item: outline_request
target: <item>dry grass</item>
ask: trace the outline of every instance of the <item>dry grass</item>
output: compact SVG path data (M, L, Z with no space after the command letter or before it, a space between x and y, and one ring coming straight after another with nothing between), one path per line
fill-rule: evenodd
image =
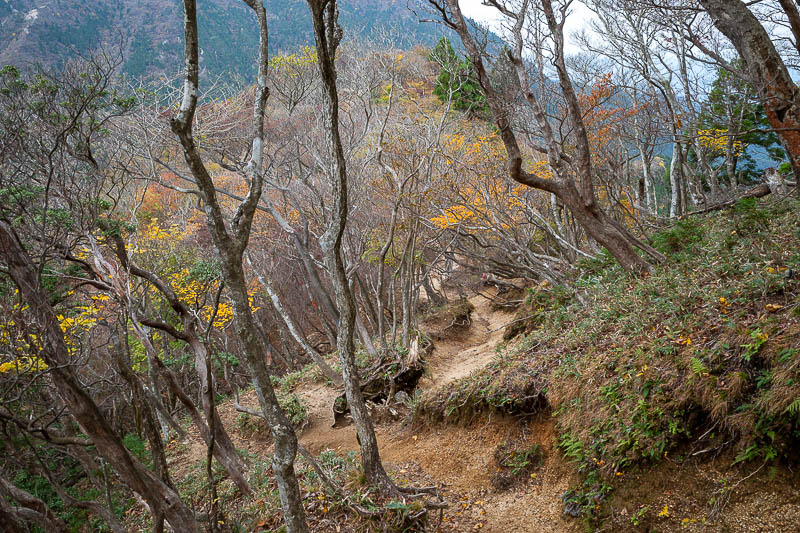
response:
M632 279L604 259L584 266L586 274L578 285L586 305L569 298L569 293L535 290L519 313L531 315L522 328L528 334L481 372L418 402L417 417L465 422L476 414L496 410L518 413L549 406L556 415L562 450L587 481L570 496L591 516L622 471L660 461L668 454L678 460L686 460L687 450L729 450L736 462L796 460L792 453L800 443L800 284L800 206L795 199L778 204L743 202L723 213L681 221L654 239L669 260L651 276Z

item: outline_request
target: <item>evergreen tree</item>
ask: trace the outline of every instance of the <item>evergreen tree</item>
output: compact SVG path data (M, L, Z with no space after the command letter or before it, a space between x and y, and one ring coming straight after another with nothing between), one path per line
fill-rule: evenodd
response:
M754 147L760 147L776 165L786 161L786 154L777 133L771 129L763 106L757 99L753 87L745 81L724 69L720 68L700 117L700 130L720 133L720 143L724 143L721 133L731 137L741 147L734 156L732 161L722 170L721 175L731 179L730 174L732 170L738 177L737 181L750 182L758 179L762 170L757 159L758 151ZM719 164L725 164L725 151L721 149L711 153Z
M441 71L435 82L434 93L442 102L452 100L452 107L457 110L476 113L489 111L486 100L474 75L472 63L469 58L459 58L447 37L442 37L431 52L429 58L441 66Z

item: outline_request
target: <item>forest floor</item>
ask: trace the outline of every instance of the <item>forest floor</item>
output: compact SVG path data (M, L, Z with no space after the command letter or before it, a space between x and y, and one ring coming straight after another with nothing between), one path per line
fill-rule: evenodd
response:
M553 422L548 415L536 420L521 421L506 417L477 421L467 426L405 426L402 421L388 421L377 424L377 434L382 457L388 468L401 475L420 470L439 485L449 506L444 516L442 531L541 532L581 531L579 524L562 519L562 505L559 497L567 488L571 473L569 466L559 461L552 449L555 444ZM503 327L513 319L513 314L493 309L491 298L494 288L468 298L473 307L469 328L437 340L427 362L427 371L417 386L420 393L436 390L485 366L496 354L497 345L503 340ZM309 405L309 424L300 435L300 443L315 455L328 448L339 452L358 451L354 426L332 427L331 405L338 391L319 383L295 390ZM494 454L499 446L510 441L538 444L545 450L548 459L535 475L511 490L500 492L493 489L491 478L497 468Z
M493 415L478 417L467 425L420 423L409 425L400 417L376 416L376 431L383 461L391 477L400 484L438 485L447 506L438 532L478 531L499 533L574 532L586 531L586 523L565 514L562 496L579 480L572 465L558 449L555 419L547 409L534 416ZM797 475L761 474L743 482L727 505L724 520L706 523L701 518L717 480L737 477L724 466L729 462L720 459L718 470L713 460L685 467L669 462L647 472L633 473L614 497L617 515L609 526L615 531L638 531L636 514L644 495L664 515L662 527L652 531L761 531L790 532L800 523L800 490ZM427 360L427 369L417 388L422 394L435 392L487 365L504 346L503 327L514 320L514 315L492 306L493 289L472 295L468 300L474 306L469 327L438 339ZM359 450L354 426L333 427L332 403L341 390L317 381L310 380L300 383L294 391L308 407L307 422L299 433L300 443L316 456L329 449L342 456ZM273 448L265 425L258 430L242 431L241 418L230 401L219 405L220 414L237 447L252 457L269 457ZM519 449L538 447L543 458L540 464L498 488L495 477L499 471L497 450L511 442ZM189 436L177 458L176 479L181 479L205 460L206 448L192 427ZM344 531L334 519L318 521L314 531ZM242 394L241 403L254 408L257 403L253 391Z
M586 531L586 524L565 514L562 497L578 480L574 467L557 448L555 420L548 409L536 415L515 417L502 415L478 417L467 425L418 423L409 426L402 418L376 417L376 431L383 461L391 477L400 484L437 485L447 505L439 532L477 531L498 533L575 532ZM721 458L718 469L713 460L681 467L668 461L647 472L634 473L614 497L617 515L609 526L615 531L638 531L637 510L653 507L661 511L662 527L652 531L791 532L800 524L800 490L797 475L760 472L742 483L729 502L723 519L706 523L701 517L718 479L736 479L736 475L724 466L729 463ZM438 339L427 361L427 369L417 388L422 393L432 393L486 366L504 346L503 327L514 320L514 314L496 309L492 304L493 289L472 295L468 300L474 306L469 327ZM299 433L300 443L316 456L329 449L340 455L358 452L355 428L350 424L334 428L331 405L341 390L320 382L311 380L300 383L294 391L308 407L308 420ZM272 450L271 440L265 427L244 432L232 401L219 405L219 412L236 445L252 456L268 458ZM496 451L511 442L518 448L538 447L544 459L536 467L499 488L494 478L499 470ZM193 428L177 459L176 479L187 476L190 467L202 464L207 449ZM335 519L318 521L315 531L342 531ZM251 390L239 398L243 405L257 407L256 397ZM646 507L639 505L645 495L652 503Z
M560 496L568 489L574 471L556 450L554 420L547 412L538 416L521 418L500 416L479 419L468 425L435 425L423 423L409 426L403 420L388 416L376 417L376 431L382 458L389 473L396 482L408 484L437 484L449 506L444 512L440 532L478 531L511 533L520 532L576 532L584 530L579 522L564 515ZM514 319L514 314L492 308L494 288L473 294L468 300L474 306L469 326L439 338L427 359L426 372L419 382L418 394L434 391L485 366L495 356L498 345L502 343L504 326ZM342 455L359 450L354 425L333 426L332 404L341 391L317 380L300 383L294 391L308 408L307 421L299 433L299 443L316 456L328 449ZM491 480L498 468L495 456L499 447L511 442L520 445L541 447L545 458L534 474L527 474L504 490L496 490ZM271 438L266 430L241 431L240 418L231 401L219 405L220 415L236 446L255 456L268 457L272 450ZM185 478L192 467L205 461L206 448L196 431L190 426L189 435L176 462L176 479ZM240 403L254 408L258 403L252 390L241 395Z
M515 313L494 306L495 289L482 287L456 306L428 315L419 327L434 345L412 401L413 417L401 405L371 407L381 454L389 475L399 485L438 486L447 505L439 532L577 532L581 531L794 532L800 523L800 472L797 467L797 431L791 415L800 404L800 279L800 229L795 204L743 205L720 215L681 222L657 238L670 260L653 276L629 277L606 264L588 265L583 287L585 303L578 306L569 290L544 285L532 287ZM334 427L332 404L341 391L323 382L318 372L304 371L295 378L281 380L281 387L298 396L307 409L306 422L298 430L300 443L338 475L338 481L360 497L370 492L359 479L355 427L344 422ZM262 421L240 414L229 400L218 407L236 447L244 451L252 485L259 484L259 497L245 503L230 487L223 490L228 515L239 523L237 531L277 531L281 515L269 469L271 440ZM309 520L315 532L415 531L366 521L319 489L302 459L299 464ZM171 447L170 454L182 492L196 494L196 504L202 508L205 446L190 429L190 438ZM471 306L470 320L459 328L452 317ZM241 394L241 404L256 407L253 391Z

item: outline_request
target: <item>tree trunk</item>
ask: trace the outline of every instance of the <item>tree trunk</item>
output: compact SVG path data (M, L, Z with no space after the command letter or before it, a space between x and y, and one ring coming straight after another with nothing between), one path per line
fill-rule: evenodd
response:
M377 323L378 335L384 354L388 351L386 339L385 323L384 302L385 264L387 255L393 244L399 202L395 201L393 205L388 235L386 240L380 251L378 267L378 276L376 288L377 314Z
M55 514L45 502L24 490L17 487L0 475L0 499L10 499L18 503L17 508L9 508L9 514L18 516L24 520L34 523L48 532L63 533L68 533L69 530L64 522L58 517Z
M670 218L675 218L681 215L683 211L682 200L682 187L683 183L682 176L682 151L680 146L680 142L676 140L673 144L673 153L670 165L670 186L671 190L670 213Z
M139 407L142 413L144 431L150 445L150 449L153 461L153 469L155 474L167 485L174 489L174 485L170 480L163 442L156 420L156 407L148 399L145 393L144 388L139 377L131 368L127 347L123 348L119 339L125 337L117 336L116 332L112 332L113 356L117 365L118 372L129 385L132 392L132 402ZM150 342L149 337L146 342Z
M625 271L650 271L651 265L637 253L629 238L616 228L611 219L603 210L596 206L588 209L580 200L576 190L571 194L564 194L560 196L561 201L567 206L580 225L584 227L588 235L606 248L611 255L616 258Z
M267 419L274 441L273 469L276 477L288 532L292 533L308 531L302 499L294 468L294 463L297 452L297 436L285 414L280 407L272 385L264 351L257 333L257 327L249 306L249 298L240 259L238 262L224 262L223 271L231 294L235 316L234 327L243 344L246 359L261 409Z
M430 276L425 276L422 281L422 285L425 290L427 296L430 304L434 307L440 307L446 303L446 297L437 291L433 286Z
M165 415L165 411L162 404L162 396L157 374L152 365L148 363L148 376L150 383L150 393L148 394L147 388L144 387L145 396L153 403L155 412L165 441L169 439L169 417Z
M338 9L335 0L307 0L311 10L317 51L318 63L322 81L323 116L330 159L329 174L333 183L333 206L332 221L320 241L333 282L339 314L337 345L341 363L346 395L361 446L362 460L365 475L371 484L382 489L387 489L393 486L384 469L380 459L375 432L361 390L355 359L354 335L356 311L341 253L342 241L346 225L348 210L347 170L338 125L338 99L334 59L341 36L341 29L337 23Z
M377 312L372 302L372 298L367 286L362 277L358 272L353 272L353 278L358 285L361 304L366 311L366 315L368 319L373 331L377 331ZM356 295L356 301L359 301L359 297Z
M214 182L203 162L193 137L192 128L198 99L199 65L198 31L195 0L184 0L184 45L185 75L183 96L178 114L171 122L171 129L180 141L186 162L200 190L208 227L216 253L220 260L224 279L233 301L234 327L243 344L245 358L262 411L268 422L274 441L273 467L281 501L287 533L307 533L308 529L294 465L297 449L297 438L295 432L279 405L272 386L264 350L250 306L242 261L244 251L248 243L254 214L263 192L263 176L262 159L265 112L269 90L267 86L268 42L266 10L260 0L244 0L256 13L259 30L258 72L253 112L253 130L251 158L247 165L250 190L231 220L231 233L226 226L227 219L217 197Z
M644 198L642 200L642 206L646 208L649 213L657 213L657 205L652 199L650 191L654 189L654 183L651 170L652 160L651 156L647 151L640 148L641 160L643 167L642 171L643 175Z
M700 3L710 15L715 25L733 44L741 57L746 72L750 75L771 126L776 129L782 140L791 164L798 188L800 191L800 93L768 33L744 2L740 0L700 0Z
M41 348L40 355L50 368L49 373L64 402L83 431L94 443L99 454L107 460L126 484L146 501L155 516L162 513L175 530L191 532L201 531L192 512L181 500L177 492L153 474L128 451L99 408L78 381L68 356L69 351L56 315L40 282L37 270L18 241L11 227L0 220L0 253L5 261L10 275L28 305L31 316L37 320L41 329Z

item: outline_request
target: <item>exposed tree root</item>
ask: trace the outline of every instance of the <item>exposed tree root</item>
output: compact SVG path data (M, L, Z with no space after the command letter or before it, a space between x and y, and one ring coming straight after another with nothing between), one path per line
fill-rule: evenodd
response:
M375 403L385 402L389 403L393 401L395 394L400 391L408 393L415 389L424 372L424 358L433 346L428 344L421 348L413 344L407 356L401 357L395 354L386 355L365 372L366 377L361 380L361 389L365 400ZM345 394L341 393L334 401L333 410L335 425L340 423L349 410Z

